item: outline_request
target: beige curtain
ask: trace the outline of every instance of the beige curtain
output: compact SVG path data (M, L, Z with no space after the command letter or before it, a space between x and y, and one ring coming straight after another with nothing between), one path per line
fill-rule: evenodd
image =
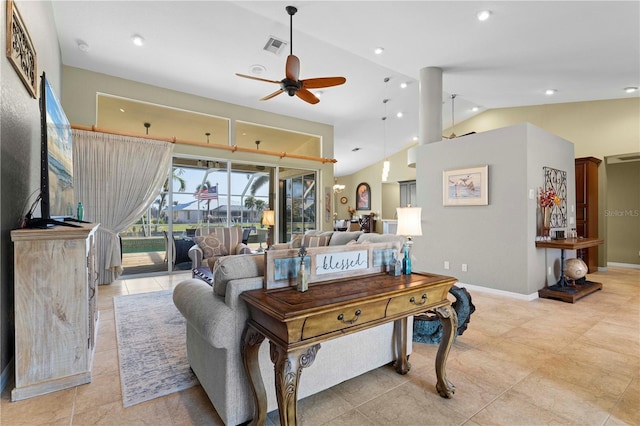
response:
M173 144L167 142L73 129L74 168L74 187L76 199L84 204L84 220L100 224L96 239L98 284L108 284L115 280L122 272L121 252L119 234L137 220L153 202L161 190L163 183L167 178L173 151Z

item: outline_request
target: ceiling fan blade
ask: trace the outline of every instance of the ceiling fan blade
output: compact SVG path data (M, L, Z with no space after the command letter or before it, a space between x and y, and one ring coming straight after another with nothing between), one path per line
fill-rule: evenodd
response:
M283 88L278 90L260 99L262 101L268 100L284 92Z
M272 83L280 84L282 82L278 81L261 78L243 74L237 73L236 74L236 75L241 77L255 80Z
M288 55L286 63L286 72L285 74L287 79L293 80L297 82L299 78L299 71L300 65L299 60L297 56L290 54L292 55Z
M302 88L312 89L330 87L340 85L346 83L346 78L342 77L326 77L322 78L314 78L310 79L302 80Z
M313 93L304 88L302 88L296 92L296 96L297 96L303 100L311 104L316 104L320 101L319 100Z

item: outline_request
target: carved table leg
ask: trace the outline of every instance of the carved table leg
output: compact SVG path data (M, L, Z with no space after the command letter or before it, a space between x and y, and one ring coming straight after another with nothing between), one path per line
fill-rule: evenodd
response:
M451 398L455 392L455 386L447 379L445 370L447 358L452 344L454 340L457 327L457 314L451 305L436 308L435 311L443 326L443 332L442 339L440 343L436 358L436 366L437 383L436 388L439 394L445 398Z
M394 365L396 372L403 375L408 373L411 367L410 363L408 362L407 349L407 317L395 321L395 328L394 326L396 337L397 359Z
M317 352L320 348L320 343L313 346L288 352L284 349L270 342L270 354L272 362L274 363L276 396L278 404L281 426L292 426L296 425L297 415L297 392L301 374L303 368L310 366L314 362Z
M264 425L266 421L267 405L267 401L266 392L260 370L258 358L260 346L266 337L254 328L248 323L243 333L241 351L245 370L249 379L254 400L254 408L253 419L249 425Z

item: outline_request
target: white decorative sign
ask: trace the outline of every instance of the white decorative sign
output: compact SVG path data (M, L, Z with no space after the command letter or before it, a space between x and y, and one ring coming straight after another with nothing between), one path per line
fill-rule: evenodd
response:
M362 250L359 251L327 253L317 254L316 259L316 269L315 273L318 275L340 272L359 270L368 268L368 250Z

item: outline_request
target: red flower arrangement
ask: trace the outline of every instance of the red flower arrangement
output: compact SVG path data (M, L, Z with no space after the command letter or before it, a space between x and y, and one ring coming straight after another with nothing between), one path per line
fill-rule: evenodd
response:
M540 206L544 208L545 207L550 207L554 205L560 205L561 201L560 197L556 194L552 187L545 190L540 189Z

